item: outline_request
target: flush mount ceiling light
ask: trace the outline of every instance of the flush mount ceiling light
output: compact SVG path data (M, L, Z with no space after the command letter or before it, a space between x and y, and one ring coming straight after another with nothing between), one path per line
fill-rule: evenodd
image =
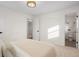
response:
M35 8L36 6L36 2L34 1L27 1L27 6L31 8Z

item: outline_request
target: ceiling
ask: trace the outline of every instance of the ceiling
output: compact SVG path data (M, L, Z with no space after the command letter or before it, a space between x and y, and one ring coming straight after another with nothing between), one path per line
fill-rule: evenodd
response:
M79 2L77 1L36 1L37 3L37 7L33 8L28 8L26 4L28 2L22 1L3 1L5 2L1 1L0 4L0 6L3 6L14 10L22 12L27 14L36 15L42 14L53 11L57 10L68 7L70 6L79 4Z

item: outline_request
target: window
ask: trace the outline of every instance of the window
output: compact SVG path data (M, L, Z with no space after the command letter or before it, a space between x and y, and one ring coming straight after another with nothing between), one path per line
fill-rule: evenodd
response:
M50 39L54 38L59 37L59 25L57 25L48 29L48 39Z

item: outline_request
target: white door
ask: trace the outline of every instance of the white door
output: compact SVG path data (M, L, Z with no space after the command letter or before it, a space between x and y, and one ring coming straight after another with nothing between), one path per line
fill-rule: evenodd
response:
M4 20L0 18L0 39L2 40L3 39L4 27ZM1 34L1 32L2 32L2 33Z
M36 40L40 40L40 23L38 18L34 18L33 21L33 39Z

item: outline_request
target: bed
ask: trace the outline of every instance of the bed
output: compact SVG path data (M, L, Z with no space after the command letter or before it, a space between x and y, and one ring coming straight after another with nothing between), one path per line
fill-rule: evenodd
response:
M4 44L1 45L1 49L2 48L0 52L2 54L1 57L3 55L5 57L79 57L79 49L74 48L70 47L60 46L55 44L51 44L47 42L38 41L34 40L27 39L23 40L11 41L4 41Z

